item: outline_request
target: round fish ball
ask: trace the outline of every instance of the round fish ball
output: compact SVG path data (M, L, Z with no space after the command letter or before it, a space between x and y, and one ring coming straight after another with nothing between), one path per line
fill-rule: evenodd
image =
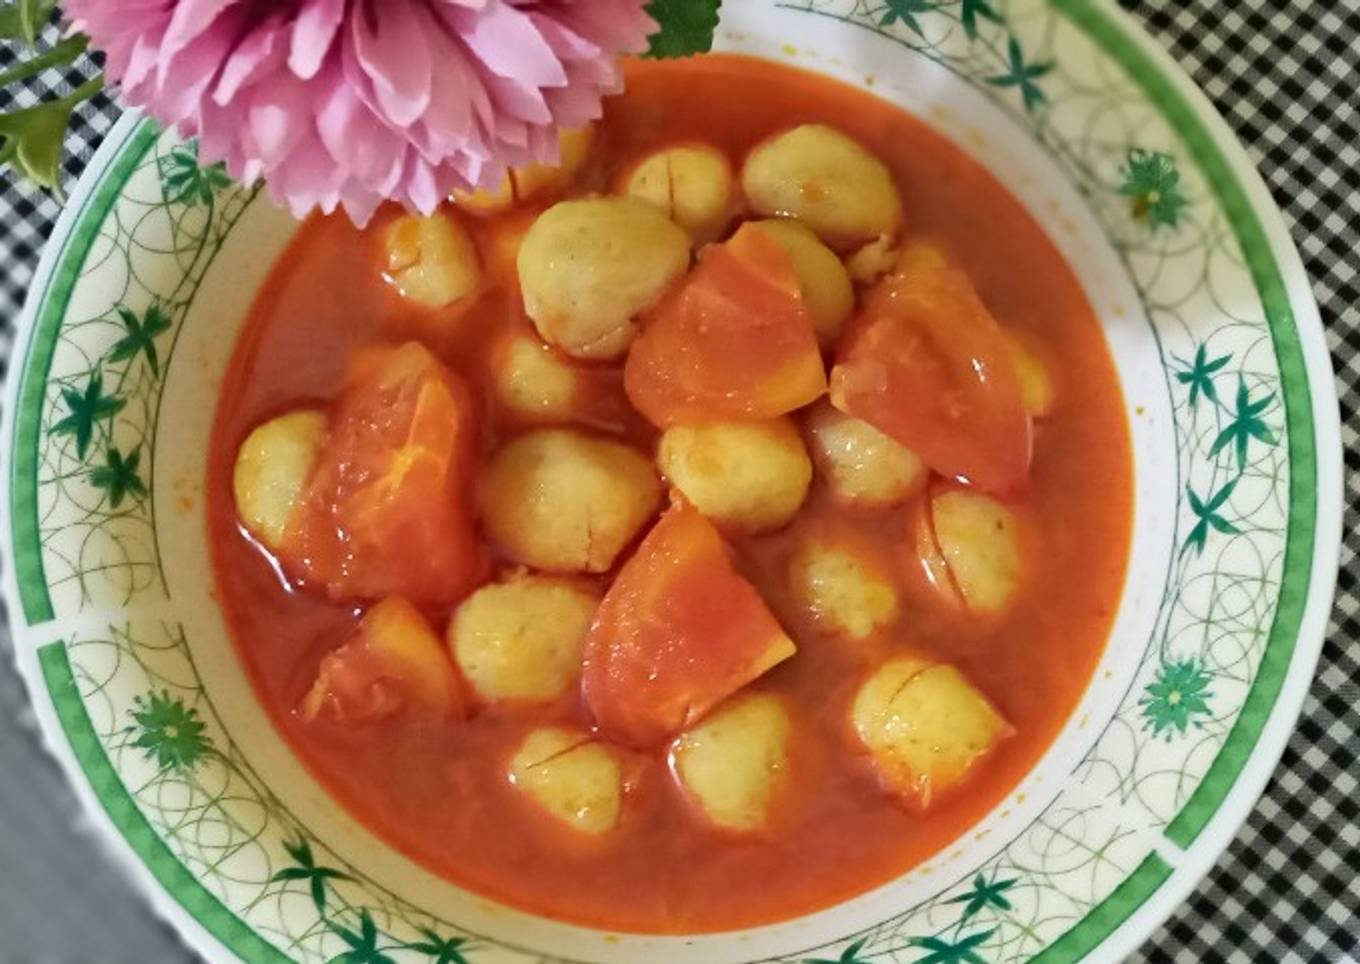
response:
M439 309L473 298L482 290L482 271L475 242L465 228L451 217L438 214L428 217L403 215L390 224L385 236L388 278L403 298L424 308Z
M935 545L949 577L935 584L948 597L955 591L969 611L987 614L1001 612L1013 598L1021 578L1022 560L1018 519L1010 509L991 497L963 489L950 489L933 496L929 510Z
M854 308L854 293L849 274L837 255L818 239L815 233L799 222L788 218L779 218L755 222L789 254L798 277L800 288L820 345L826 350L834 346Z
M1037 352L1022 337L1007 331L1006 336L1007 348L1016 373L1022 403L1027 413L1034 418L1041 418L1051 414L1055 399L1055 390L1049 370Z
M887 661L864 682L854 696L850 712L851 727L869 751L882 785L911 809L927 811L938 796L962 780L973 766L1012 730L988 700L955 668L904 655Z
M837 251L851 251L884 235L895 235L902 226L902 209L899 195L888 168L860 144L834 128L819 123L800 126L766 140L751 151L742 169L742 185L750 207L762 216L786 216L798 218Z
M484 472L479 485L479 500L487 534L516 562L549 572L604 572L611 567L619 553L658 510L662 497L661 484L650 461L628 445L563 429L541 429L518 436L499 451Z
M733 214L734 175L730 161L722 151L708 145L687 145L663 149L645 157L633 167L624 180L623 194L654 205L697 240L709 240L719 235Z
M807 416L809 448L818 473L834 496L841 502L867 508L883 508L902 503L920 490L928 480L929 470L917 455L868 423L840 411L824 398L810 409Z
M580 375L574 368L535 338L526 335L512 337L503 347L496 360L493 376L496 398L509 410L522 418L543 421L561 421L569 419L575 412L579 389Z
M584 641L599 602L591 592L564 580L529 575L479 589L459 605L448 627L448 645L465 679L484 701L550 702L564 696L579 678Z
M893 621L899 612L899 595L888 576L863 553L829 540L813 539L803 543L790 560L791 583L806 601L818 624L829 632L860 640Z
M588 159L594 138L594 126L588 125L578 129L561 131L559 135L559 159L556 165L530 165L513 169L510 174L514 187L514 194L517 201L524 202L564 190L578 175Z
M769 531L787 524L799 510L808 492L813 467L793 421L786 417L763 421L713 422L675 426L665 431L659 444L658 460L664 476L702 513L727 529L753 533Z
M541 214L525 236L516 258L525 309L544 339L572 356L590 359L614 359L625 353L635 334L633 318L651 306L689 268L690 242L684 231L653 206L628 198L598 198L560 202Z
M299 503L328 431L326 415L318 411L306 410L291 413L265 422L250 433L239 448L233 475L233 487L239 519L249 532L270 550L277 550L282 543L294 511Z
M789 764L790 718L781 700L770 694L748 694L729 701L694 728L678 737L672 748L672 768L688 796L714 825L724 830L745 833L761 830L768 823L770 807Z
M514 207L516 201L513 183L509 173L508 172L494 188L481 188L471 191L455 191L452 199L459 209L469 214L480 217L487 217L501 213Z
M588 836L600 836L613 829L618 820L623 798L623 782L620 764L611 751L584 732L564 727L546 727L532 731L523 741L511 760L508 775L510 781L548 814L567 827Z
M559 134L559 162L555 165L529 165L511 169L495 188L453 193L453 199L460 209L475 216L486 217L500 214L513 208L516 204L536 199L544 195L565 190L584 166L593 143L594 129L589 125L579 129L563 131Z

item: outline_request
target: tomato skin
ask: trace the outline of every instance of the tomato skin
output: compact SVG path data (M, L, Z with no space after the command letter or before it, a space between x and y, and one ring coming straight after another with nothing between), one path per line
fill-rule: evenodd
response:
M876 287L842 346L831 376L831 400L838 409L873 425L912 450L937 474L968 482L988 491L1005 491L1023 483L1029 469L1032 430L1003 333L978 296L966 274L936 245L919 241L903 249L897 268Z
M665 513L621 571L600 606L586 642L582 692L601 732L612 740L636 747L655 747L697 721L722 700L795 652L795 647L751 584L737 573L717 529L693 507L679 501Z
M471 506L470 480L477 449L477 414L469 387L423 347L414 342L356 358L348 385L338 405L327 440L279 554L287 571L322 587L333 600L362 599L399 595L423 605L456 602L483 578L486 563L476 537Z
M707 246L685 283L655 310L632 347L625 368L625 389L634 406L657 427L711 420L775 418L808 404L826 392L826 371L793 264L785 250L754 225L746 225L724 244Z

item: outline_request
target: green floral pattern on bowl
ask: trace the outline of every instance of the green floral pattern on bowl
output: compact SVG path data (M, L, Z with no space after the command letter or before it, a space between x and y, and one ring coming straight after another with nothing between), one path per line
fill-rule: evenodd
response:
M337 812L273 734L229 650L202 550L203 451L216 391L242 312L293 227L250 189L199 163L195 147L132 117L121 122L87 175L47 254L30 299L23 352L7 397L4 448L11 487L5 528L6 590L23 670L50 743L162 912L210 959L489 964L499 961L775 961L806 964L1001 962L1116 957L1144 935L1210 864L1259 790L1289 730L1319 646L1339 526L1339 436L1316 316L1295 257L1259 184L1204 106L1117 14L1081 0L727 0L719 45L821 70L902 103L972 152L1026 203L1072 260L1105 324L1120 365L1138 452L1138 537L1116 634L1083 704L1050 755L976 831L899 882L800 922L693 940L595 934L500 909L422 873Z

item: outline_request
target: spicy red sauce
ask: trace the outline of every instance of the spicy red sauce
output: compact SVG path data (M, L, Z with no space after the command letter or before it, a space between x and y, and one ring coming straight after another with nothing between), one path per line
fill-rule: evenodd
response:
M916 119L877 99L821 77L737 56L629 65L627 93L608 101L588 168L574 191L602 190L642 150L677 140L707 140L739 160L759 139L798 123L825 122L858 139L890 166L903 196L909 234L942 237L957 254L995 318L1039 345L1057 381L1057 410L1036 426L1035 457L1022 503L1036 536L1020 598L1002 617L984 620L937 605L918 576L907 522L914 506L870 512L839 508L817 486L792 527L771 536L736 541L737 560L799 646L799 653L754 684L785 696L794 715L795 750L770 832L757 840L735 840L706 829L674 790L664 753L627 755L630 788L618 828L601 840L581 843L522 798L504 776L517 741L539 721L588 721L576 701L527 713L485 710L469 722L444 722L414 714L363 726L303 721L296 710L324 655L352 633L358 611L282 585L269 561L238 527L231 489L232 461L245 434L267 417L336 398L353 351L414 336L479 385L494 335L517 318L513 292L494 292L458 321L405 308L381 277L381 218L362 232L340 218L314 218L303 227L253 306L221 394L209 465L208 516L220 595L240 657L280 732L341 805L402 852L461 886L533 912L602 928L677 933L739 928L817 910L888 881L959 837L1020 780L1062 728L1098 661L1117 606L1130 537L1131 456L1122 398L1103 336L1076 279L1035 222L982 168ZM968 782L925 816L910 815L881 791L845 736L848 696L869 666L905 645L924 650L958 666L1016 728ZM787 561L800 536L824 526L853 530L898 572L906 605L892 629L860 644L822 634L787 582ZM589 377L599 423L651 451L656 434L620 403L620 366L600 366ZM483 443L487 450L514 427L488 404ZM485 256L493 260L498 221L476 225ZM448 613L430 612L441 629Z

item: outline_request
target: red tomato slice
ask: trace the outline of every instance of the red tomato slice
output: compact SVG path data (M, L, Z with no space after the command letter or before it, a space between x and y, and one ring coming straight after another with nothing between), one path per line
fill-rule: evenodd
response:
M838 409L870 423L917 453L934 471L946 477L961 479L989 491L1007 490L1025 480L1031 455L1031 429L1002 331L983 304L965 273L934 245L917 242L903 250L897 268L873 292L840 353L831 376L831 400Z
M469 481L476 452L476 411L468 387L418 343L359 358L333 422L333 427L280 553L287 568L320 585L335 599L370 598L399 595L421 604L453 603L476 585L485 567L474 529Z
M467 708L460 687L441 641L422 614L409 603L399 597L389 597L371 608L362 619L353 638L322 660L316 681L303 702L303 716L309 720L322 716L348 722L362 722L393 715L411 700L440 715L465 716Z
M696 722L722 700L795 652L795 647L751 584L736 572L723 541L714 526L694 508L680 502L667 511L624 566L601 604L586 643L583 682L584 697L604 736L637 747L656 746Z
M682 287L658 308L634 343L625 366L625 388L635 407L657 426L720 419L765 419L785 414L813 401L827 390L825 369L793 264L785 251L758 228L749 225L741 228L727 244L708 246Z

